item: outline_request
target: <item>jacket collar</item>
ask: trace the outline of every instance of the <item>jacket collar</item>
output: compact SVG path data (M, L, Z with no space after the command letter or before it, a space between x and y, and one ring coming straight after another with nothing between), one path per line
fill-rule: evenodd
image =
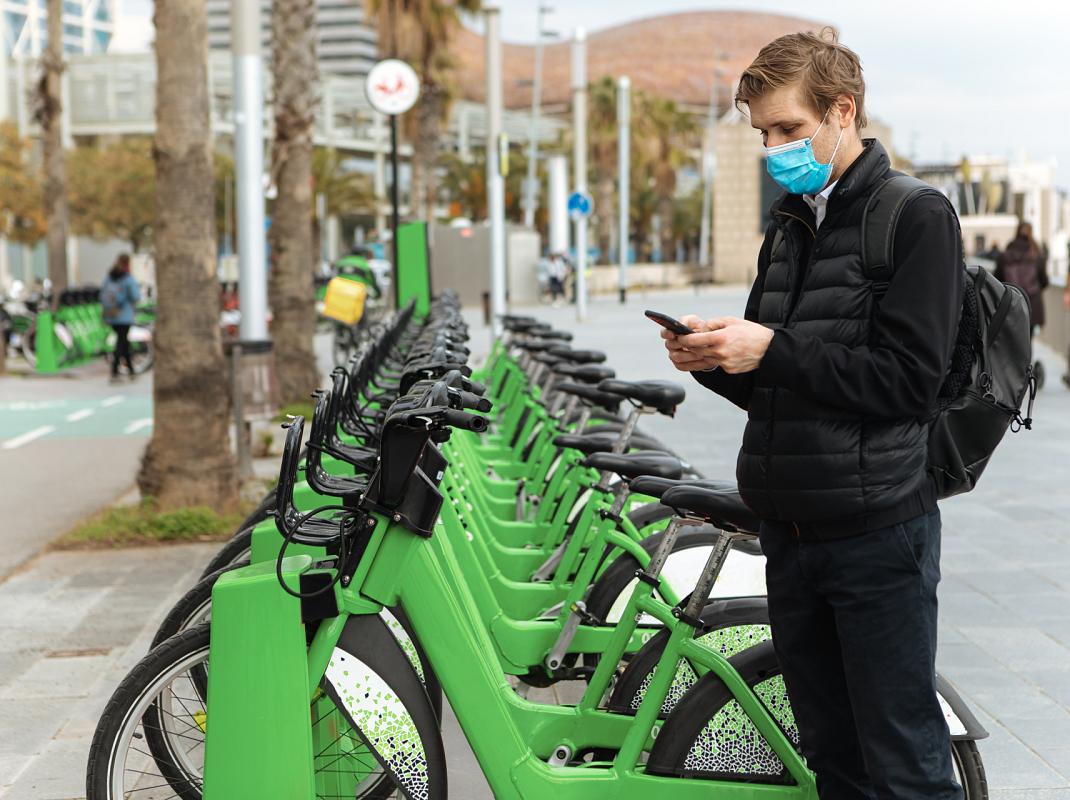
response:
M890 168L890 160L887 152L877 139L864 139L862 152L848 167L840 177L829 199L829 214L833 215L839 210L852 204L862 198L868 197L877 184L885 178ZM805 220L812 230L816 229L813 212L800 195L785 192L776 199L770 209L771 214L775 219L778 213Z

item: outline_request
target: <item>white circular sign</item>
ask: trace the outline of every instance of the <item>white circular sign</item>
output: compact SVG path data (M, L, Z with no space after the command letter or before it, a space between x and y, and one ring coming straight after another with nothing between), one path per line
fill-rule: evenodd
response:
M398 115L408 110L415 104L420 92L419 80L414 70L406 62L396 59L388 59L376 63L367 75L365 86L366 96L374 109L388 115Z

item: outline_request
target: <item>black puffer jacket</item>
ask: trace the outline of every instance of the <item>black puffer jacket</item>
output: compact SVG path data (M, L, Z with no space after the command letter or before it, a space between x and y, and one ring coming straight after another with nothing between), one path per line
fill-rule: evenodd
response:
M860 255L861 217L868 196L890 173L888 155L876 140L866 140L864 151L840 178L830 197L825 219L817 232L813 213L799 195L786 195L777 202L761 254L746 316L777 331L758 370L749 374L696 373L697 380L747 409L749 418L737 464L737 478L743 499L761 518L794 523L803 538L837 538L891 525L931 511L937 498L926 471L927 427L923 420L934 403L947 368L957 326L962 293L961 246L953 213L940 198L921 197L903 212L895 239L895 273L879 309L874 308L871 285L863 274Z

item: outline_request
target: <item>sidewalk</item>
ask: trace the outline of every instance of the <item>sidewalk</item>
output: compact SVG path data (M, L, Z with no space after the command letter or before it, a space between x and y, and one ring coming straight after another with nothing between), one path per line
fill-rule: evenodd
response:
M1057 381L1064 365L1047 353L1049 382L1037 401L1035 431L1009 434L976 492L943 504L944 522L940 670L956 684L992 735L980 745L994 800L1070 800L1070 598L1070 392ZM27 563L0 584L0 797L12 800L67 800L84 797L85 760L98 714L117 683L144 652L160 618L195 579L215 548L214 544L104 551L47 553ZM589 322L577 325L573 308L534 308L529 311L575 333L575 347L603 348L622 379L663 378L683 382L689 394L676 419L646 419L642 425L666 440L710 476L732 476L744 415L673 369L664 357L656 327L641 315L645 307L676 315L696 311L708 316L741 313L744 289L717 289L636 295L623 308L610 299L592 301ZM452 796L469 800L492 798L452 715L444 723ZM485 353L490 336L471 315L473 354Z

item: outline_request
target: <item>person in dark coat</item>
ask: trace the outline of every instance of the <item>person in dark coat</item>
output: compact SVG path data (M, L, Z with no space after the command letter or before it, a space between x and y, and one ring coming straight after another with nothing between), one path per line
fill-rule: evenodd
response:
M1026 292L1031 304L1031 319L1034 329L1043 327L1045 320L1043 293L1049 284L1049 278L1047 272L1047 251L1033 239L1031 223L1021 221L1018 226L1014 240L1010 242L997 261L994 276L1002 282L1018 286Z

